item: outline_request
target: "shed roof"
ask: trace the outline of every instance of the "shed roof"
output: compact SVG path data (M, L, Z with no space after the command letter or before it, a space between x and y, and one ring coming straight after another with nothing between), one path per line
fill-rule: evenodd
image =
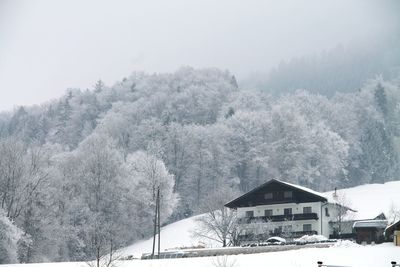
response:
M381 228L383 229L387 227L388 221L386 220L364 220L362 221L358 221L353 224L353 228Z
M385 232L389 232L394 231L396 228L400 228L400 220L391 224L386 227Z

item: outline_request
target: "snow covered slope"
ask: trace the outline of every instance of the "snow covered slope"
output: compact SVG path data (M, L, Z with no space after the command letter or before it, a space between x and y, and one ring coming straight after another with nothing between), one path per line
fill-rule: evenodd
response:
M348 206L357 211L354 215L353 219L372 219L383 212L386 216L390 216L390 210L393 205L400 210L400 181L396 181L392 182L388 182L384 184L368 184L346 189L337 190L338 194L343 194L348 202L346 206ZM328 199L332 199L333 191L323 193Z
M207 247L214 247L218 246L218 242L213 242L209 240L200 239L193 236L193 232L196 227L196 218L203 215L200 215L184 219L161 228L161 251L164 251L165 249L169 249L181 247L190 247L194 246L203 245ZM151 238L146 240L142 240L137 242L132 245L125 248L121 252L123 256L133 255L135 257L140 257L143 253L147 253L151 252L153 239Z

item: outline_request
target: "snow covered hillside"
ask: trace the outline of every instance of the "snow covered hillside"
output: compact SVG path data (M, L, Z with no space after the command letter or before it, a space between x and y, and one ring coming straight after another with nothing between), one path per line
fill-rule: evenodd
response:
M184 219L161 228L161 246L162 250L183 247L190 247L194 246L203 245L207 247L212 247L221 246L216 242L215 242L194 237L193 235L193 231L196 227L196 218L203 215L200 215ZM125 256L132 255L135 257L140 258L143 253L147 253L151 252L153 239L149 237L149 239L136 242L132 245L127 247L122 250L122 255Z
M353 219L357 220L366 219L372 219L379 215L382 211L388 218L391 214L390 208L394 207L400 210L400 181L394 181L381 184L367 184L351 188L339 190L336 192L345 196L347 206L357 211L354 214ZM332 198L333 191L323 193L328 199Z
M338 190L338 194L344 194L352 209L357 210L354 214L354 219L371 219L384 212L386 216L390 215L390 209L393 205L400 209L400 180L383 184L368 184L346 189ZM197 246L195 245L203 244L208 247L215 247L220 245L218 243L200 239L193 237L193 231L196 226L195 219L200 215L189 218L173 223L162 228L161 235L161 244L162 250L171 248ZM151 252L152 244L152 238L140 241L122 250L123 255L133 255L136 257L140 257L142 253L146 253ZM332 198L333 191L323 193L328 199Z

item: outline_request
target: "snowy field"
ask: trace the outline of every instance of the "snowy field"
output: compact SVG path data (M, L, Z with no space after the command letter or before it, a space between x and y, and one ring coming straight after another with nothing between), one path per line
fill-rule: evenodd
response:
M396 247L390 243L372 246L363 246L354 244L347 242L343 243L331 248L315 248L278 252L230 256L226 258L229 263L233 263L232 267L260 266L277 267L310 267L317 266L316 262L321 260L326 264L357 267L390 267L390 261L396 261L400 262L400 247ZM125 267L184 267L188 266L193 267L220 267L216 264L218 257L204 257L202 258L170 259L158 260L140 260L124 261L118 262L118 266ZM82 267L88 265L85 263L49 263L47 264L11 265L3 265L15 267L19 266L38 267ZM220 261L224 257L219 257Z

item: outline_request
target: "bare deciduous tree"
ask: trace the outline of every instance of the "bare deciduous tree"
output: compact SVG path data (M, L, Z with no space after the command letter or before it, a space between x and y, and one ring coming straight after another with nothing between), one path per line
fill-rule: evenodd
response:
M334 232L340 237L343 233L347 232L351 232L352 226L352 224L348 222L350 221L354 214L350 213L349 212L349 211L353 212L355 211L350 208L351 203L344 193L339 192L335 192L334 194L334 198L335 202L334 207L335 209L333 213L334 219Z
M389 219L391 223L393 223L397 222L400 218L400 207L393 203L392 203L389 210L388 215L388 219Z
M236 212L225 207L224 204L233 198L234 192L228 188L220 188L213 193L203 202L203 210L207 212L197 219L198 226L194 232L194 235L198 237L205 238L219 242L224 247L235 243L238 231Z
M236 261L235 259L231 259L231 257L227 255L225 255L221 256L213 257L211 260L213 266L216 267L236 267L238 266Z

